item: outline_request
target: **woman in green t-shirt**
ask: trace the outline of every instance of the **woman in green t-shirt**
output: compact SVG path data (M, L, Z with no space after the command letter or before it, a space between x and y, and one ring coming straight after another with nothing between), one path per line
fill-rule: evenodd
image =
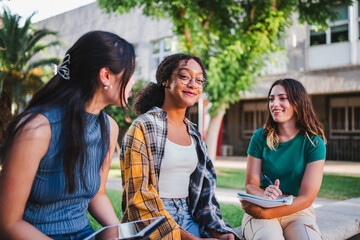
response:
M282 195L291 195L295 196L292 204L274 208L263 208L245 201L241 201L245 212L242 223L243 236L247 239L321 239L321 235L316 223L315 215L312 204L317 195L321 185L326 152L325 144L326 140L322 124L318 120L306 91L301 83L293 79L283 79L277 81L271 86L268 96L268 116L264 128L259 129L254 133L249 146L245 184L247 193L269 199L275 199Z

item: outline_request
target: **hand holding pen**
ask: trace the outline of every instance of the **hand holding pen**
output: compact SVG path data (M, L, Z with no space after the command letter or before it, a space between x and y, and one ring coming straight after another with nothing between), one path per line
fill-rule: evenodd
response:
M278 197L278 196L282 195L282 193L280 189L279 190L280 180L278 179L277 178L274 185L270 178L265 175L263 175L264 177L270 184L265 190L263 196L263 198L272 199L277 199Z

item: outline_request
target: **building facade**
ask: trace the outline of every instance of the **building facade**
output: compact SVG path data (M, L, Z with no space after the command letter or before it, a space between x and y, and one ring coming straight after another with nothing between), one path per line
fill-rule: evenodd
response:
M327 151L327 159L360 161L360 33L360 7L357 0L353 7L341 6L335 9L339 14L339 18L331 24L326 32L317 32L312 26L296 24L296 15L292 27L288 30L284 45L287 50L286 55L279 53L272 55L277 61L276 65L269 63L264 72L265 77L259 79L254 91L246 93L238 103L231 105L224 118L219 141L223 144L223 154L246 155L246 150L253 132L264 125L267 94L271 85L275 80L283 78L293 78L302 82L310 95L316 112L324 125L328 142ZM66 50L83 34L92 30L103 30L113 32L134 44L136 51L136 64L135 79L155 81L155 73L158 65L164 57L177 51L176 44L176 38L172 32L172 23L166 19L155 20L142 15L140 9L135 9L124 15L107 14L97 6L97 2L82 7L36 23L39 28L46 28L59 32L59 38L64 42L63 46L50 49L48 55L64 56ZM205 128L204 106L199 103L199 107L192 110L192 120L198 123L200 130Z
M306 25L302 26L295 24L288 30L288 37L285 41L288 62L284 64L281 60L279 66L269 66L267 77L259 80L257 86L253 92L246 93L239 102L231 106L224 120L223 143L232 148L235 155L246 155L248 145L253 132L264 125L267 94L271 85L275 80L283 78L293 78L302 82L310 95L314 108L325 128L325 133L328 141L327 148L327 159L360 161L360 37L360 4L356 1L352 7L340 6L334 10L339 13L338 19L330 24L327 32L316 32L312 26Z

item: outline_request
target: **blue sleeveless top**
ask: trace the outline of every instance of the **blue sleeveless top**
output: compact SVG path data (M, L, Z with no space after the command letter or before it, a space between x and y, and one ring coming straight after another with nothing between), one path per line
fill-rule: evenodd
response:
M51 138L48 150L44 157L42 158L34 180L30 194L26 204L23 219L31 224L46 235L64 234L78 232L89 224L89 219L86 214L90 200L95 196L98 191L100 184L100 170L108 149L108 140L105 140L105 146L104 150L102 146L100 123L99 117L102 115L106 124L109 137L110 131L108 116L102 111L97 115L86 113L87 121L87 125L85 131L85 139L87 146L87 159L84 163L83 170L84 180L88 189L87 191L82 183L78 164L75 177L76 189L74 193L69 194L65 187L65 176L63 170L63 160L62 153L64 145L63 137L61 135L63 128L63 109L59 107L47 110L41 113L50 121L51 131Z

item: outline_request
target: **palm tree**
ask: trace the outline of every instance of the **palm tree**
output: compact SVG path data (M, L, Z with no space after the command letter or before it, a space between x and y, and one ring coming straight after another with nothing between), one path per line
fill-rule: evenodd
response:
M3 132L8 122L14 114L17 114L20 105L24 106L26 103L26 98L39 88L43 83L41 80L42 71L41 66L59 62L59 58L49 58L33 61L33 57L38 53L51 46L60 45L58 40L45 43L38 42L48 35L57 36L57 33L46 29L34 29L31 23L31 19L34 14L27 18L23 26L20 26L21 17L16 14L12 15L9 9L4 9L3 14L3 29L0 30L0 144L2 141Z

